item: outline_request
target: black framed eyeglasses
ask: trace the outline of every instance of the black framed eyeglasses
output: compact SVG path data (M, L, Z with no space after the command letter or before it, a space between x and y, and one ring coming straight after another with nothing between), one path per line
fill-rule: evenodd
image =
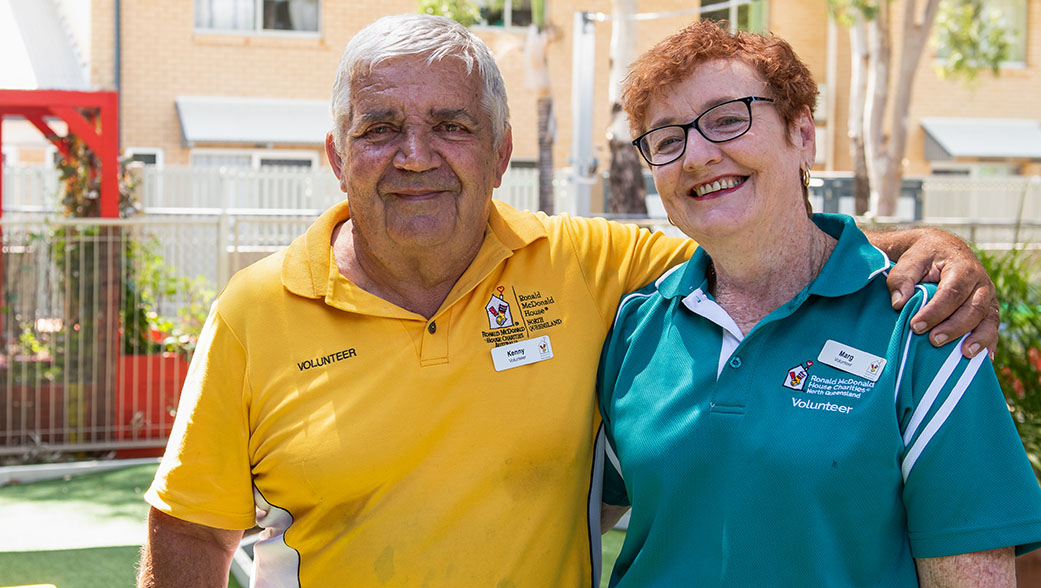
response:
M747 133L752 124L751 103L758 102L774 103L774 99L754 96L750 96L720 103L708 109L690 123L666 125L648 131L632 142L650 166L664 166L678 159L684 154L690 129L694 128L707 140L713 143L721 143L735 139Z

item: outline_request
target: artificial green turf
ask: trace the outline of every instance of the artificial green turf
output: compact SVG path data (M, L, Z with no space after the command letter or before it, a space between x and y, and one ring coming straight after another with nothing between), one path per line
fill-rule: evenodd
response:
M5 521L0 536L0 586L49 583L61 588L132 588L148 506L141 497L155 474L157 465L148 464L58 480L0 487L0 521ZM602 586L606 586L613 565L625 535L624 531L613 530L603 535L603 561ZM241 588L233 578L229 578L229 588Z
M67 550L0 553L0 585L11 586L34 584L52 584L60 588L132 588L135 583L136 565L139 554L139 547L125 546Z
M0 521L4 521L4 529L0 536L0 552L23 551L48 551L99 547L140 546L144 540L146 516L149 508L142 498L157 468L157 464L145 464L119 469L21 485L0 487Z
M136 566L139 555L139 547L127 546L70 550L0 553L0 586L14 586L36 584L52 584L59 588L133 588L135 584ZM229 578L229 588L242 588L233 578Z
M603 564L600 587L606 588L611 575L612 568L621 548L625 535L625 531L616 529L612 529L602 536L602 562Z
M59 588L133 588L148 508L142 497L157 469L157 464L146 464L56 480L0 487L0 521L4 521L4 532L0 532L0 586L36 584L53 584ZM231 577L228 588L242 588Z

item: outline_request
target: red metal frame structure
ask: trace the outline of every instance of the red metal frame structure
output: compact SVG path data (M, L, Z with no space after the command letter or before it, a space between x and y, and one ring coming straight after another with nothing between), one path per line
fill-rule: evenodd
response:
M119 197L118 186L119 163L118 93L114 91L95 91L91 92L64 90L0 90L0 122L6 116L21 116L33 124L63 155L68 156L66 137L58 136L46 121L46 117L58 117L66 122L69 135L75 135L94 152L101 164L100 203L101 218L119 218ZM2 166L0 166L0 216L2 216ZM4 141L0 131L0 147ZM100 129L96 125L100 117Z
M69 135L75 135L93 151L101 165L100 200L100 214L102 218L119 218L119 147L118 92L112 91L31 90L0 89L0 123L7 116L21 116L33 124L66 157L70 156L65 137L58 135L46 121L46 117L58 117L66 122ZM2 278L4 274L3 257L0 255L0 300L4 296ZM0 164L0 219L3 215L2 174L3 166ZM0 147L3 143L2 128L0 124ZM4 325L0 316L0 333Z

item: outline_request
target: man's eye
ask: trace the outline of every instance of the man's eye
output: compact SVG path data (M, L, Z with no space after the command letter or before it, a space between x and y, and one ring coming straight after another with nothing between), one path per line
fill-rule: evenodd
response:
M376 124L364 129L360 136L372 140L376 140L388 138L396 130L391 124Z
M442 132L455 134L456 133L462 133L466 131L466 128L460 124L453 122L445 122L438 125L438 129Z

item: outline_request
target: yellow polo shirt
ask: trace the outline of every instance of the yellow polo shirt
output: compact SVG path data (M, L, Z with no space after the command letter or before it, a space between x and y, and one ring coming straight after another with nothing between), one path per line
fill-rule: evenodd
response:
M480 252L430 321L356 287L337 271L329 243L333 228L348 218L346 203L330 209L285 250L237 273L214 305L190 368L167 452L146 500L160 511L190 521L223 529L266 528L255 549L257 586L343 586L548 587L597 585L599 476L594 476L595 446L601 426L593 387L599 354L622 294L639 288L691 254L694 243L603 220L520 212L496 201Z

